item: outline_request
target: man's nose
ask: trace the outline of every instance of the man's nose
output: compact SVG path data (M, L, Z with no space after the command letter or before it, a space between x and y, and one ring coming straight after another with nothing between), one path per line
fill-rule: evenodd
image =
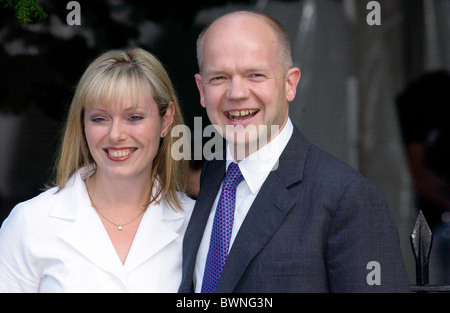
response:
M248 86L246 82L243 78L237 76L230 78L230 79L226 94L227 99L232 100L238 100L247 98L249 95L249 91Z

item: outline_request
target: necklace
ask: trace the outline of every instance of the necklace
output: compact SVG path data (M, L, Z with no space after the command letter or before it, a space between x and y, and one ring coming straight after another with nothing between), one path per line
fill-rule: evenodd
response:
M90 195L89 190L87 185L86 183L86 187L89 198L92 206L98 214L102 217L107 221L118 228L118 231L120 231L124 228L122 227L125 226L131 223L141 216L146 210L148 206L149 205L143 205L144 209L134 218L126 223L118 224L115 223L103 215L97 207L93 201Z

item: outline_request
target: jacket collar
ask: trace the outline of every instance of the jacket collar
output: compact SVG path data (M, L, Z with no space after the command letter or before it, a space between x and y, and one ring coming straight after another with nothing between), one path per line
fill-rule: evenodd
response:
M99 217L91 205L83 179L81 169L68 182L65 188L57 192L55 206L50 216L58 219L65 220L70 223L59 235L59 237L99 267L117 276L126 284L126 274L145 262L174 240L180 236L186 217L186 212L174 212L164 201L159 204L151 204L144 214L124 265L121 263L109 237Z

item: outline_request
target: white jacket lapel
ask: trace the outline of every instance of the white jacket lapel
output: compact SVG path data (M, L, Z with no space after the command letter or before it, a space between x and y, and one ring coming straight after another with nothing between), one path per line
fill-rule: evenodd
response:
M119 277L122 281L126 283L126 274L148 260L179 237L184 231L186 224L187 213L174 211L164 203L150 205L143 217L125 262L125 266L123 266L101 221L91 204L85 185L78 172L59 193L51 216L73 222L60 234L60 238L102 269Z
M163 203L159 204L154 204L150 205L142 219L126 261L125 264L128 272L132 270L154 256L163 249L177 239L184 230L185 226L186 214L183 212L176 212Z
M122 264L102 223L97 214L93 210L78 217L74 222L67 230L60 234L60 238L66 242L96 265L106 271L118 276L122 281L126 282L126 275L122 268Z
M85 185L78 172L74 178L70 180L65 188L59 192L55 208L50 215L56 218L68 220L73 220L72 224L60 234L60 238L66 242L75 249L99 267L119 277L122 281L126 282L126 277L119 258L100 219L91 205L86 189Z

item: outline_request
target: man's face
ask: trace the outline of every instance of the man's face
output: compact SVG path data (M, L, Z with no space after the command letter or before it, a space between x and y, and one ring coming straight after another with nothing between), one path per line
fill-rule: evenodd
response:
M300 74L299 69L290 69L287 73L283 73L279 60L279 46L278 41L270 27L258 19L246 17L239 19L229 19L225 21L220 21L211 27L206 35L203 45L203 61L201 65L201 74L196 74L196 81L200 94L201 105L206 108L208 116L212 124L219 127L228 141L234 140L235 144L242 145L256 144L259 136L269 136L260 140L267 143L277 133L271 133L272 126L281 130L288 117L288 102L293 100L295 96L295 90ZM293 86L291 75L294 70L295 81Z

